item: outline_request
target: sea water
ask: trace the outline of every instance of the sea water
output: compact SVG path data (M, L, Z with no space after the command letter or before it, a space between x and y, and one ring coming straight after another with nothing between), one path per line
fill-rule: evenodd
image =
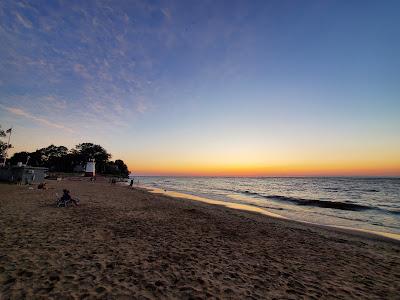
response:
M341 177L289 178L268 177L256 178L223 177L134 177L135 183L145 187L151 187L193 195L220 201L250 205L261 208L273 213L295 220L327 225L351 227L351 228L400 234L400 178Z

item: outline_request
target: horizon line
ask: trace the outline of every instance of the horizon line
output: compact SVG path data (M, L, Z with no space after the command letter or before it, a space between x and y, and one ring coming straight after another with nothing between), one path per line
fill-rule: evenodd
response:
M353 178L357 177L358 178L400 178L400 174L398 175L172 175L174 174L168 175L160 175L152 174L148 175L142 174L134 174L130 172L129 176L138 177L203 177L226 178L337 178L342 177Z

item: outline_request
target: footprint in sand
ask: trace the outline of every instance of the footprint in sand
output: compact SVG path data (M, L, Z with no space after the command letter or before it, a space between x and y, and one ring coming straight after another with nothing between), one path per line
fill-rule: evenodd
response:
M98 286L95 290L96 292L100 294L101 293L105 292L106 290L106 288L102 287L101 285L99 288Z

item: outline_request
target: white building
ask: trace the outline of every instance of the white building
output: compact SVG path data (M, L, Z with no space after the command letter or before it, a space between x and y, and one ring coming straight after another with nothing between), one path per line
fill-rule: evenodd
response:
M85 172L85 176L88 177L95 177L95 161L96 160L92 159L88 161L86 165Z

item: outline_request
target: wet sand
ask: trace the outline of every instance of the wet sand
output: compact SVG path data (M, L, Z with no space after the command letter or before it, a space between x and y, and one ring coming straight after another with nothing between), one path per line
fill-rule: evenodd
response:
M60 182L50 181L48 190L29 189L25 186L0 184L0 299L17 298L58 298L71 299L92 298L125 299L138 298L177 298L181 299L196 298L248 298L253 299L268 298L349 298L396 299L400 293L400 242L376 236L320 227L205 203L153 194L143 190L110 184L100 180L96 182L64 180ZM72 194L81 200L81 207L56 208L54 204L56 191L59 195L64 187L70 189Z
M246 211L254 212L272 217L283 219L289 219L283 216L269 211L269 210L254 206L251 205L220 201L197 196L173 191L165 190L157 188L149 187L145 187L145 189L157 194L162 194L176 198L181 198L194 200L199 201L205 203L223 206L230 208ZM315 225L322 228L329 228L333 230L351 233L355 235L364 236L369 236L374 235L373 239L383 237L400 241L400 234L378 231L354 228L344 226L334 225L325 225L304 221L296 221L307 224Z

